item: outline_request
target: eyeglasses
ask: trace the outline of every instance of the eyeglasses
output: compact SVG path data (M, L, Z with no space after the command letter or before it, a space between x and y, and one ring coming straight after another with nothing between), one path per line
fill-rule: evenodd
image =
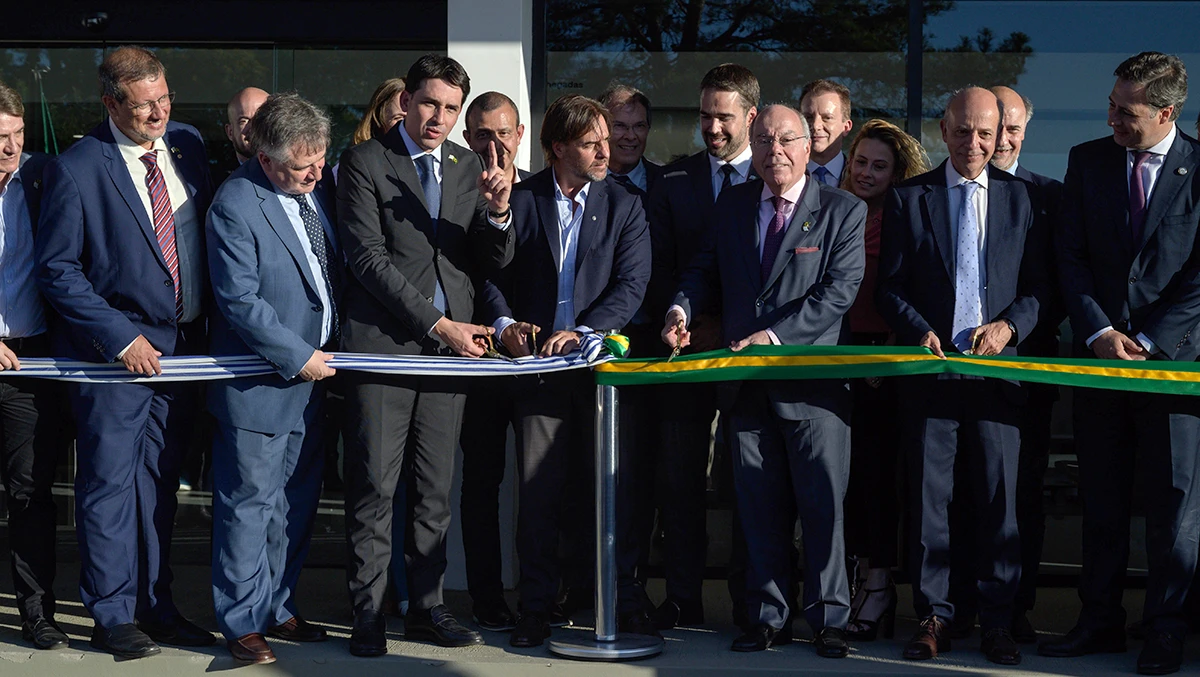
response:
M166 108L175 100L176 92L170 92L153 101L145 101L143 103L127 107L134 115L139 117L149 115L152 106L157 106L160 110Z
M638 135L646 134L649 129L648 123L640 122L631 126L621 122L615 122L613 125L613 131L617 134L624 134L632 131Z
M793 147L796 143L809 137L805 135L792 135L780 137L764 136L757 137L753 140L753 144L756 148L765 149L773 148L776 143L787 150Z

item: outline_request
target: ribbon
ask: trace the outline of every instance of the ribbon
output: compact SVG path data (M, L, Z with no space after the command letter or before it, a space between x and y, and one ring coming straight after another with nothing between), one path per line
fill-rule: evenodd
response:
M1169 394L1200 395L1200 362L1133 361L1061 358L985 357L948 353L945 360L935 357L926 348L908 347L885 348L849 346L751 346L738 353L722 350L678 357L669 363L664 359L613 360L596 366L595 375L599 385L642 385L660 383L687 383L750 380L772 380L887 377L929 374L956 374L1071 386Z

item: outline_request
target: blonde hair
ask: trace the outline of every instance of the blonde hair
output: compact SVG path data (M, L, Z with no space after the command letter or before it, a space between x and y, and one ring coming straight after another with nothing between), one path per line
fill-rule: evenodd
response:
M894 157L894 166L892 183L896 184L930 170L930 163L927 153L916 139L894 124L881 119L872 119L865 123L854 138L847 153L847 158L852 162L858 146L863 139L873 139L884 143L892 150ZM839 187L849 191L851 182L851 171L846 171Z
M382 82L377 88L372 96L366 112L355 130L352 140L353 146L373 138L381 137L387 130L384 126L388 121L383 119L384 109L393 98L405 89L405 80L401 78L391 78Z

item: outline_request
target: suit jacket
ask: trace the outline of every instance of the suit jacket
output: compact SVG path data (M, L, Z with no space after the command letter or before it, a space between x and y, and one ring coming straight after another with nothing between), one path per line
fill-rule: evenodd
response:
M44 170L52 157L44 153L23 153L20 162L21 185L30 219L33 233L35 237L38 229L42 196L44 192Z
M1055 357L1059 355L1059 327L1067 315L1058 280L1057 265L1052 255L1046 255L1048 288L1046 298L1047 302L1041 310L1038 324L1030 335L1018 345L1018 354L1024 356ZM1022 165L1018 165L1015 176L1033 185L1031 195L1038 206L1038 210L1045 220L1046 228L1050 233L1054 233L1062 192L1062 181L1031 172Z
M876 293L877 310L893 329L900 344L916 345L929 330L937 334L944 350L954 350L951 342L955 295L955 271L956 251L944 162L935 169L900 184L889 191L883 218L879 282ZM1016 338L1001 354L1016 355L1015 344L1027 338L1038 323L1040 310L1050 290L1046 272L1047 232L1030 192L1030 184L988 165L988 205L986 229L986 280L983 308L984 324L1006 318L1016 326Z
M652 271L651 280L646 296L646 311L654 322L661 320L671 304L685 271L697 253L704 249L711 236L713 207L715 200L712 184L712 173L707 151L703 151L681 159L663 168L663 175L649 192L648 220L652 249ZM710 314L717 315L720 311L719 305L709 309Z
M315 385L296 376L321 343L324 309L318 290L326 281L313 275L299 238L276 194L257 159L251 159L234 172L218 190L208 214L206 227L207 249L216 309L211 318L210 351L213 355L258 355L273 365L277 374L219 381L208 387L209 410L222 423L269 434L283 434L293 429L309 402ZM341 288L342 258L337 247L334 185L328 173L313 191L314 201L331 225L326 235L334 248L329 252L333 291Z
M1195 361L1200 354L1200 343L1192 338L1200 321L1200 249L1197 245L1200 197L1200 143L1179 131L1156 181L1147 208L1146 221L1140 241L1132 242L1128 221L1129 214L1126 151L1107 136L1072 148L1063 190L1056 242L1062 288L1071 321L1077 355L1092 356L1083 341L1108 325L1131 336L1144 332L1168 360Z
M645 192L647 196L657 187L658 183L666 174L666 168L662 165L645 158L643 158L646 171L647 188Z
M351 274L344 296L342 331L342 349L357 352L413 354L436 349L438 343L426 334L443 315L433 304L436 282L440 280L447 301L446 316L455 321L471 322L475 292L471 277L502 265L512 253L507 233L486 223L486 203L477 189L477 179L484 170L483 160L472 151L446 140L440 147L442 174L440 215L434 224L416 170L397 125L381 139L371 139L346 150L340 160L337 193L339 231Z
M44 193L35 245L38 262L37 281L48 301L61 317L61 330L54 331L54 346L65 356L92 362L110 362L140 334L165 355L174 354L178 332L174 285L141 198L141 189L135 186L106 119L45 167ZM209 171L202 139L194 127L169 121L164 140L174 156L175 165L196 210L197 226L201 223L212 197ZM197 280L200 289L207 289L207 280ZM203 262L203 250L194 253Z
M610 177L590 185L578 240L575 267L574 301L577 324L599 331L622 329L632 318L642 301L650 274L650 249L648 232L639 191L625 187ZM558 298L559 236L553 170L548 168L515 186L511 199L514 250L511 262L491 277L486 286L487 321L491 323L502 316L536 324L548 332L553 325Z
M696 256L687 270L675 299L690 319L719 305L723 309L721 320L723 340L728 343L770 328L784 345L835 345L841 342L845 316L854 301L864 273L866 204L848 193L824 185L809 177L767 281L761 279L757 215L764 184L756 179L724 190L714 208L714 234L705 250ZM848 416L850 400L845 380L800 382L768 381L768 394L777 415L790 421L833 415ZM721 409L727 409L733 402L739 383L718 389Z

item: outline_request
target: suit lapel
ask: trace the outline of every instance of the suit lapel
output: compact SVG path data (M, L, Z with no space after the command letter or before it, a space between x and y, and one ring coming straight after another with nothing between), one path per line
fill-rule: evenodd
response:
M768 278L762 286L765 290L775 283L794 255L794 250L817 226L820 207L819 189L816 178L808 177L804 188L785 232L777 255Z
M546 242L555 265L555 270L561 270L561 254L559 242L558 210L556 202L556 190L554 184L553 171L545 172L546 185L544 190L534 190L534 197L540 225Z
M738 205L737 210L746 216L743 218L736 218L727 226L719 223L717 227L729 227L734 229L734 238L742 253L742 259L754 289L764 286L761 274L761 263L758 220L761 200L761 193L756 191L747 192L744 205ZM747 223L748 227L740 230L742 223Z
M577 276L580 269L580 265L588 252L596 241L598 233L607 222L609 213L608 204L609 198L608 179L591 184L579 230L576 252L575 264Z
M939 183L934 183L926 186L926 191L921 198L923 208L929 219L929 223L936 244L941 255L948 277L952 282L955 278L955 251L951 220L949 210L948 189L944 184L944 179ZM944 177L944 170L936 176Z
M275 232L289 252L309 287L313 290L317 289L315 280L312 275L300 240L278 197L259 167L252 167L250 177L255 186L256 194L260 201L260 207L268 223ZM250 160L257 164L257 160Z
M107 159L106 169L118 192L123 198L143 233L151 250L162 266L167 270L167 265L163 256L147 212L137 188L134 184L127 165L116 142L109 134L109 142L102 145L103 151ZM102 123L106 133L109 122Z
M986 245L986 258L984 266L988 280L999 280L1006 272L1001 265L1007 260L1011 260L1012 254L1023 250L1023 245L1017 237L1022 231L1015 226L1021 222L1020 203L1014 199L1013 186L1006 182L995 178L996 174L1002 170L989 170L988 203L985 239ZM992 294L999 294L1001 285L985 285L986 290L983 309L984 321L988 321L1001 304L1000 300L990 298Z
M1135 244L1135 251L1140 252L1160 224L1163 218L1174 203L1179 191L1191 183L1194 177L1190 174L1196 170L1196 158L1191 157L1191 146L1183 141L1182 134L1177 131L1175 140L1164 159L1164 163L1157 178L1147 209L1147 214L1141 241ZM1183 168L1184 174L1176 173Z
M448 142L444 142L439 148L442 174L441 189L441 204L439 210L439 221L453 220L454 216L451 212L457 205L457 199L464 190L460 188L471 178L469 174L468 163L462 162ZM473 183L470 189L474 189ZM439 227L438 232L442 232Z
M410 200L414 200L421 209L412 210L414 224L420 229L430 233L433 226L432 220L422 187L413 162L403 138L400 133L400 125L395 125L385 138L385 145L388 151L384 154L392 168L397 178L408 191Z
M168 131L166 135L166 140L168 147L168 152L172 157L171 161L176 170L177 174L184 185L189 199L195 198L199 188L199 178L190 171L193 165L192 163L184 164L182 154L179 150L178 146L173 143L176 132ZM201 217L203 220L204 216L202 213Z
M711 167L708 159L707 152L703 151L695 156L694 166L689 171L692 182L692 194L708 200L701 206L710 206L714 204L716 198L714 194Z

